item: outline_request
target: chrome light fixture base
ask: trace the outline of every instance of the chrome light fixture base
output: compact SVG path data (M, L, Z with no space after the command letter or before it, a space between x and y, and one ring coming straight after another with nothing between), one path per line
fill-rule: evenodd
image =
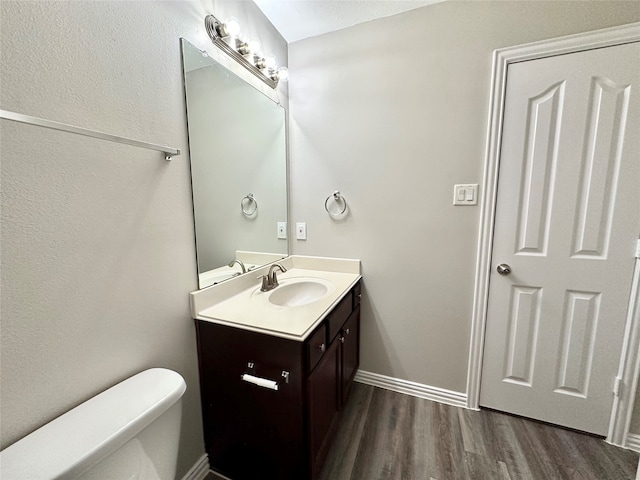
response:
M210 14L205 17L205 28L213 43L220 48L250 72L269 86L274 89L278 86L278 78L277 74L272 77L266 75L263 71L248 60L240 53L246 51L246 45L242 44L238 48L240 52L233 48L224 38L232 38L230 37L222 37L221 34L225 32L224 23L218 20L214 15ZM237 42L236 38L231 41ZM262 65L265 59L262 59Z

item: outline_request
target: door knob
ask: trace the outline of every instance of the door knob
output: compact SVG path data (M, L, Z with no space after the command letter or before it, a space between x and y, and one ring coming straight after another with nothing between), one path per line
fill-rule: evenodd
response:
M504 264L504 263L497 266L497 272L502 275L509 275L511 272L511 268L508 264Z

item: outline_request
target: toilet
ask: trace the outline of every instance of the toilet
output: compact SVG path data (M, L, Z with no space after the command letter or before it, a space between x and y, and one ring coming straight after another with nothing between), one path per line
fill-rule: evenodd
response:
M0 454L0 478L10 480L80 479L85 480L171 480L175 479L181 419L181 398L186 388L185 380L176 372L161 368L154 368L142 372L125 380L83 403L6 448Z

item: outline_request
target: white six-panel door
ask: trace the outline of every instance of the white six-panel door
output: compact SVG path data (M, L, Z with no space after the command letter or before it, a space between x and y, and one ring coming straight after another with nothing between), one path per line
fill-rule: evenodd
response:
M640 231L640 42L512 64L508 66L494 238L480 398L480 405L602 435L607 433L624 330L637 242ZM500 265L509 266L510 273L496 271Z

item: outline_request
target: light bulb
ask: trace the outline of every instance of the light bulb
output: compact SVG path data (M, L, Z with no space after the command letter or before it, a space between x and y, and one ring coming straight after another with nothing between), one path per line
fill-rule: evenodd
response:
M224 26L226 33L230 36L234 37L238 37L241 31L241 25L238 19L234 17L230 17L225 21Z
M250 50L253 55L260 56L262 52L262 45L261 41L257 38L254 37L254 38L249 39L247 43Z
M288 81L289 77L289 73L288 68L283 66L278 69L278 77L279 81L286 82Z
M270 69L274 69L277 63L277 59L275 55L273 54L269 54L265 56L265 63L267 68Z

